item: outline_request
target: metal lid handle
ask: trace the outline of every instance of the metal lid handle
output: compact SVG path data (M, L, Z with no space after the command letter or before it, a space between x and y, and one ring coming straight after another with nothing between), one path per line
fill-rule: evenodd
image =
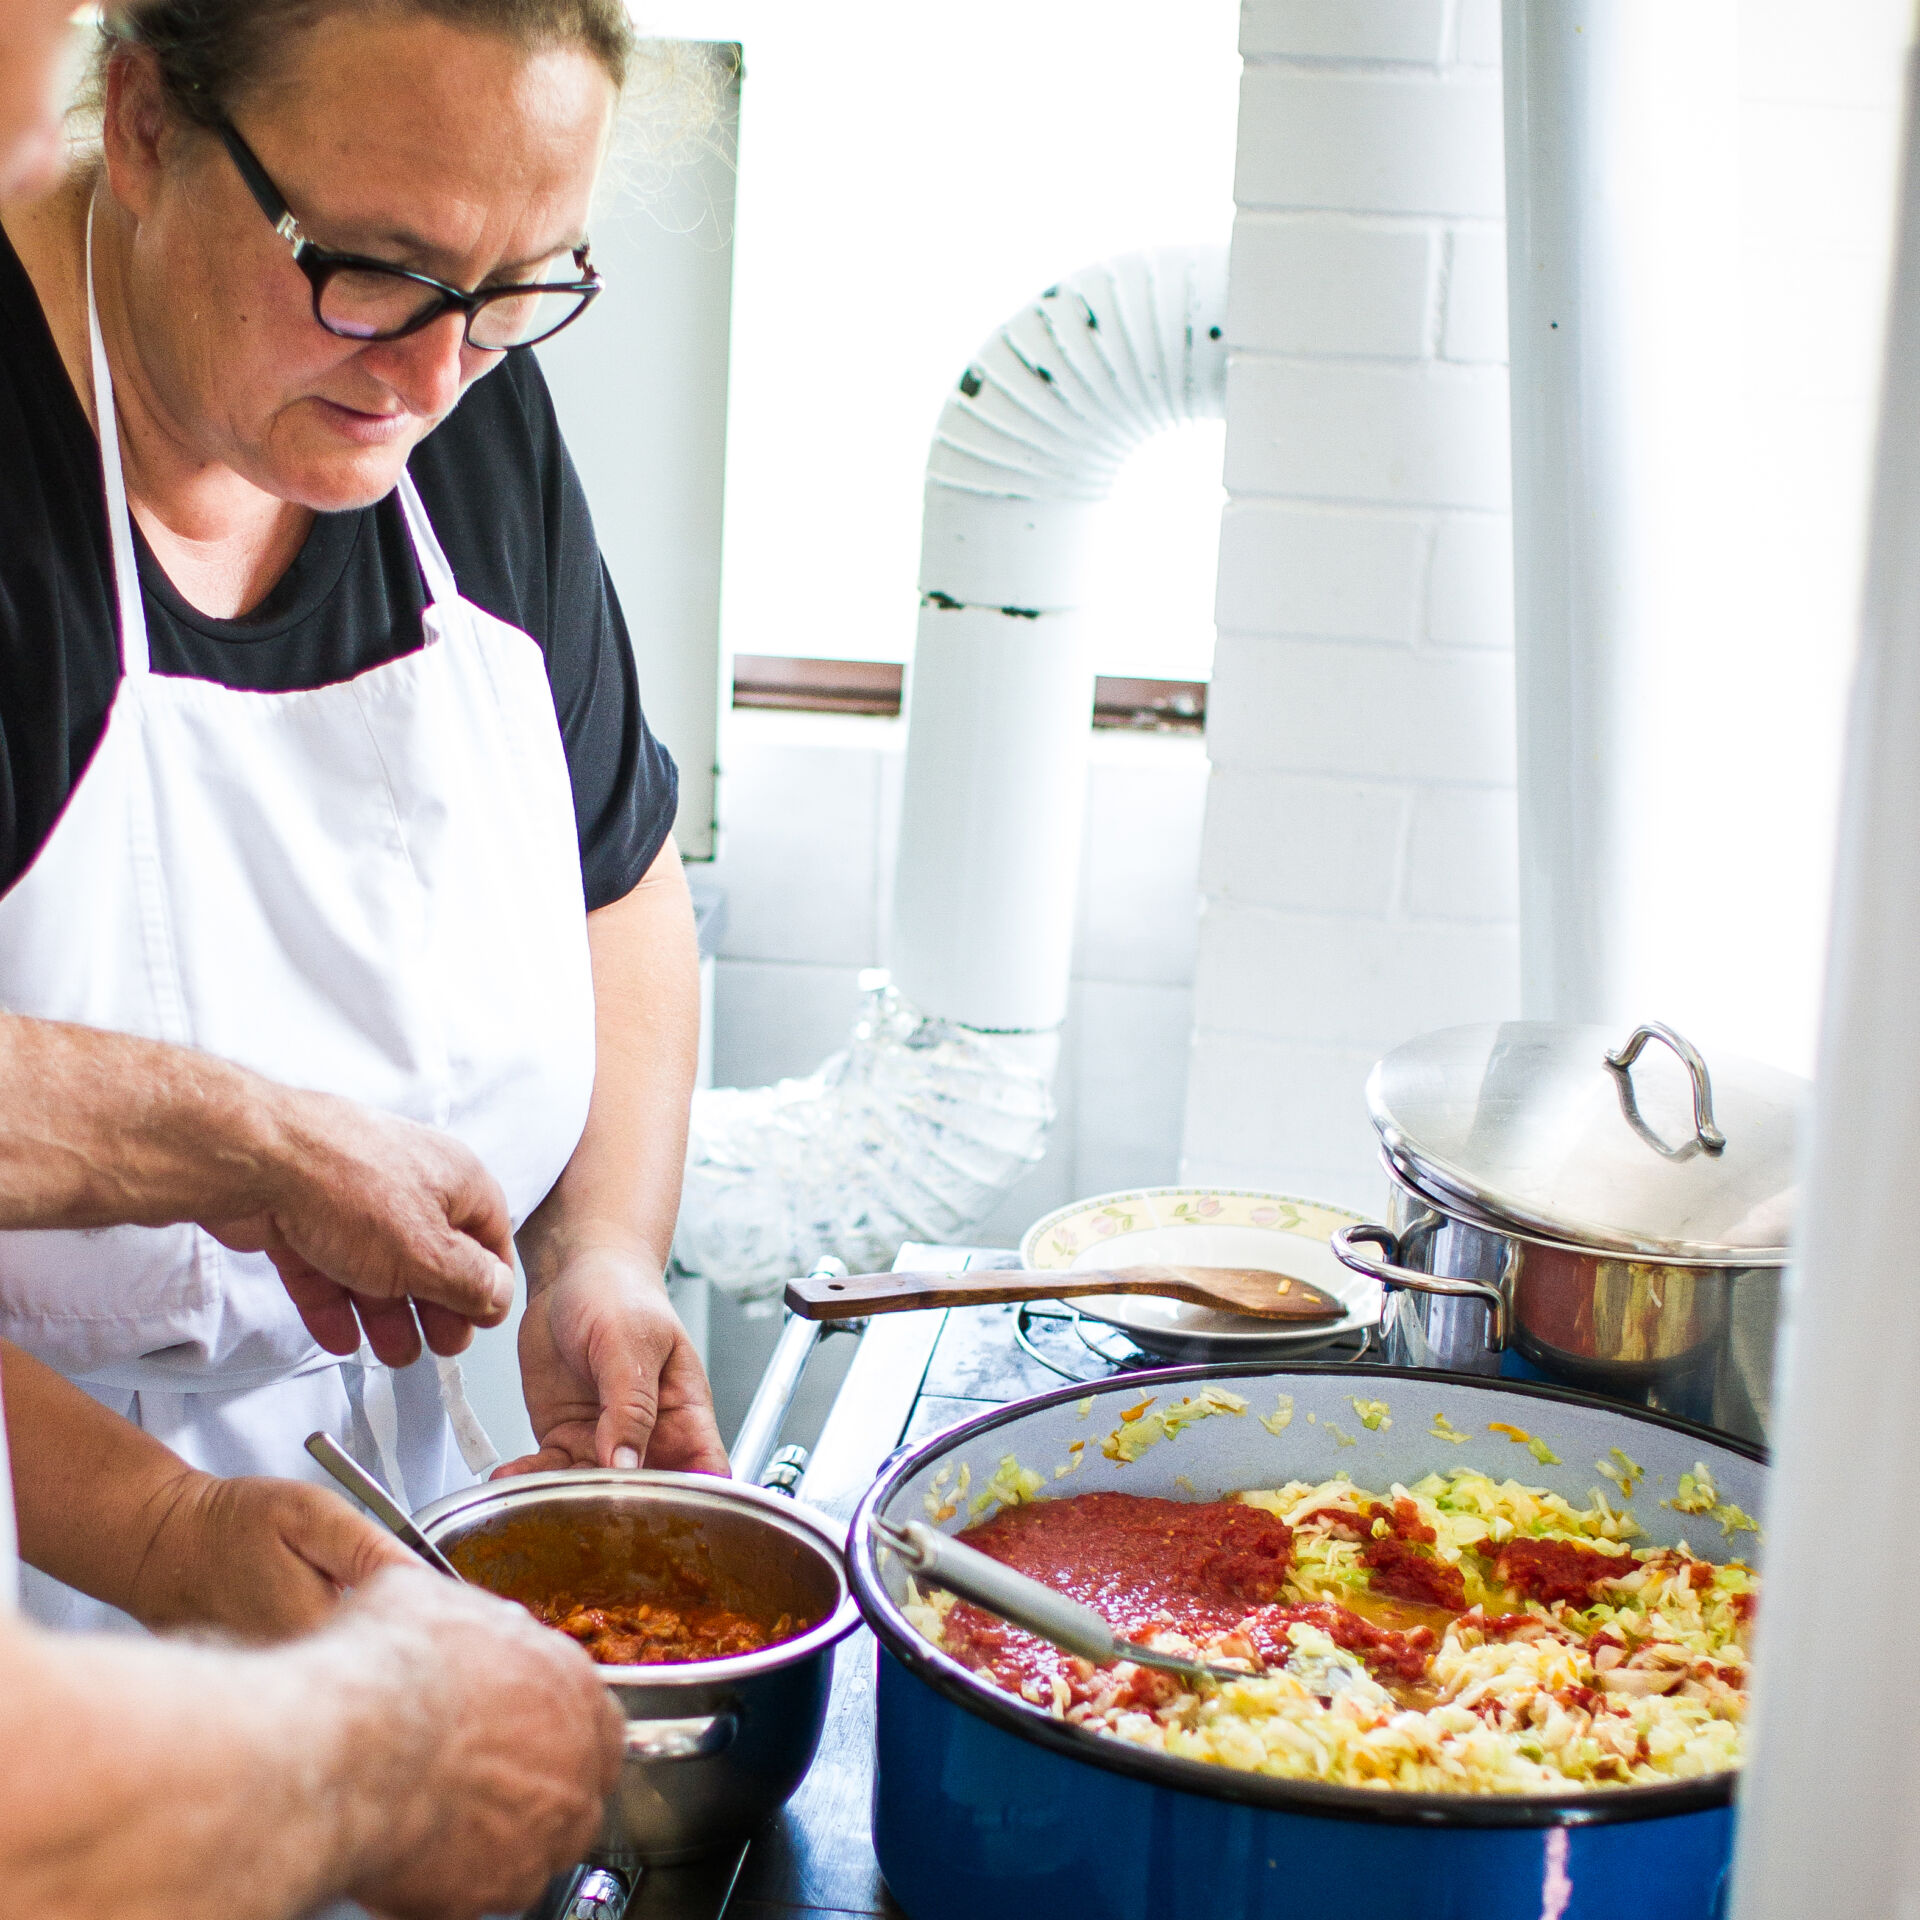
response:
M1690 1041L1665 1023L1651 1022L1640 1024L1622 1046L1604 1055L1604 1065L1620 1077L1622 1101L1630 1123L1671 1158L1676 1154L1653 1137L1640 1119L1632 1094L1629 1072L1650 1039L1658 1039L1670 1048L1686 1067L1691 1080L1696 1146L1714 1156L1724 1151L1727 1141L1714 1122L1710 1074L1703 1057Z

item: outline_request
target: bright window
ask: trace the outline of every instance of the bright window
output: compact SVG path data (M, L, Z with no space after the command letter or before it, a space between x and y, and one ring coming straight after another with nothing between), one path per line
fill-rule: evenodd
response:
M930 434L949 389L990 330L1055 279L1104 256L1162 243L1225 242L1230 230L1238 74L1235 0L910 0L685 0L642 11L649 29L744 44L722 636L730 652L904 660L913 646L922 483ZM1100 671L1171 679L1204 678L1210 666L1212 585L1220 506L1221 430L1208 422L1150 444L1125 471L1101 530L1100 595L1092 607Z

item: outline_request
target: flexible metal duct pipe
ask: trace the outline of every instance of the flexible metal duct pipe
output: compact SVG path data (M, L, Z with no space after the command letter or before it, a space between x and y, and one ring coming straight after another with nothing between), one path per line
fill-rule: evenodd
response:
M1041 1153L1052 1112L1050 1081L1067 1004L1086 786L1093 671L1082 620L1088 525L1129 453L1164 428L1224 413L1226 253L1220 248L1145 251L1086 269L1052 288L1000 327L961 376L941 415L929 463L920 572L922 602L910 690L905 790L891 934L892 984L875 982L849 1044L809 1077L760 1089L716 1089L696 1097L676 1255L686 1271L736 1283L784 1278L831 1254L858 1271L886 1266L905 1239L958 1240Z
M1920 1479L1920 1290L1914 1285L1913 1170L1920 1157L1920 1025L1913 1013L1920 964L1920 53L1909 57L1902 192L1859 658L1852 694L1825 1000L1796 1270L1791 1277L1776 1396L1775 1473L1767 1519L1766 1594L1757 1632L1755 1758L1741 1791L1733 1909L1736 1920L1802 1920L1809 1914L1908 1916L1920 1910L1920 1855L1913 1816L1920 1803L1920 1739L1903 1685L1866 1679L1873 1660L1894 1658L1913 1633L1913 1595L1920 1586L1920 1536L1901 1522L1900 1491ZM1842 1498L1870 1485L1889 1509L1885 1522L1851 1523Z

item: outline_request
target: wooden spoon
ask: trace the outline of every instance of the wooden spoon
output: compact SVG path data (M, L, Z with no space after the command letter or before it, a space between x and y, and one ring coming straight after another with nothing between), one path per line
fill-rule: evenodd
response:
M811 1276L787 1282L785 1302L796 1314L811 1320L833 1320L911 1309L1018 1302L1096 1294L1129 1294L1165 1297L1231 1314L1288 1322L1313 1322L1346 1317L1345 1304L1301 1279L1269 1270L1165 1265L1134 1265L1108 1270L1058 1270L985 1269L957 1272L892 1272L835 1277Z

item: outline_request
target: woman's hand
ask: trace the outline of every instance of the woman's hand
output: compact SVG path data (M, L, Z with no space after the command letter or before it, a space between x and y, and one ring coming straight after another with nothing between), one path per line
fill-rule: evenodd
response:
M147 1549L134 1572L126 1609L150 1629L207 1627L253 1643L288 1639L319 1627L332 1615L345 1590L363 1585L387 1565L419 1565L407 1548L328 1489L290 1480L262 1477L222 1478L189 1469L179 1475Z
M518 1337L523 1389L539 1451L497 1469L501 1475L579 1466L651 1467L726 1474L728 1467L703 1366L669 1301L659 1270L639 1250L602 1245L575 1249L551 1279L532 1288Z

